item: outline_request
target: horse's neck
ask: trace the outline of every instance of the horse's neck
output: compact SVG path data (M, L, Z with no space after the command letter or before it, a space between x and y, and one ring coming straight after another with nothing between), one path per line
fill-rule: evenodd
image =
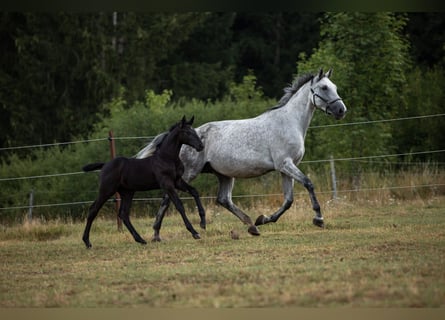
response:
M163 158L168 160L169 159L174 160L179 159L179 153L182 145L174 135L170 134L164 140L159 150L158 151L158 155Z
M289 121L293 123L291 127L297 127L301 129L303 136L305 136L309 126L314 114L315 108L311 102L309 92L311 84L307 83L294 95L283 108L283 114L285 121Z

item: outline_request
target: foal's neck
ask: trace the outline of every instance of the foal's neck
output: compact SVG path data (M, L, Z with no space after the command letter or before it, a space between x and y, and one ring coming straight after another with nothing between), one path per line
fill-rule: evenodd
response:
M165 140L160 147L158 151L158 155L163 158L176 161L179 157L179 153L181 149L182 143L180 143L175 134L170 133L165 139Z

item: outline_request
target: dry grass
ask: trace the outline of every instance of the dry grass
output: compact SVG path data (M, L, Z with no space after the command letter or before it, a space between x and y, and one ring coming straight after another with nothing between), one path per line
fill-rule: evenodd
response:
M85 249L81 239L83 224L62 221L25 223L19 226L3 227L0 233L1 268L0 273L0 307L89 307L104 306L201 307L305 307L326 306L405 307L445 307L445 275L443 271L445 263L445 197L439 197L381 204L364 201L355 203L344 200L333 202L321 197L327 224L325 229L321 230L311 225L312 212L306 198L302 198L275 224L261 226L261 237L251 237L239 220L219 207L208 205L208 226L201 240L193 240L176 214L166 217L161 234L165 241L144 246L135 243L127 231L120 233L116 231L115 221L102 218L95 222L91 234L92 250ZM134 218L134 225L146 238L150 239L152 219ZM253 203L249 211L253 219L259 214L271 212L272 207ZM231 240L230 230L238 231L240 240ZM192 222L198 226L197 213L192 213Z

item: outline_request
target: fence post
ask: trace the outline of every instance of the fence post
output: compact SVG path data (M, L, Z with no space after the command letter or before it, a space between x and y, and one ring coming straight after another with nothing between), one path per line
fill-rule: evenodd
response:
M333 194L332 195L332 199L335 200L337 199L337 189L336 180L337 182L335 170L334 159L332 155L330 157L331 179L332 183L332 190Z
M29 194L29 204L28 217L28 221L31 222L32 220L32 216L34 200L34 192L32 188Z
M117 220L117 227L119 231L122 231L122 221L119 217L119 213L120 205L121 201L119 193L116 192L115 197L115 205ZM108 139L110 143L110 153L111 159L114 159L116 155L115 146L115 142L112 130L110 130Z

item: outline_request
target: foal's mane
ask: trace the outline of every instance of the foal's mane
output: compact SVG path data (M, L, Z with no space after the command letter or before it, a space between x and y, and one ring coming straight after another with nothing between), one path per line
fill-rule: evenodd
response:
M278 109L282 107L287 104L287 103L290 99L305 83L314 78L314 74L305 74L301 76L300 76L293 81L289 86L283 89L284 93L284 94L280 100L279 100L278 104L270 108L268 111Z
M139 159L146 158L151 156L158 150L165 139L180 123L179 121L178 123L174 124L169 130L158 135L145 147L136 154L135 157Z

